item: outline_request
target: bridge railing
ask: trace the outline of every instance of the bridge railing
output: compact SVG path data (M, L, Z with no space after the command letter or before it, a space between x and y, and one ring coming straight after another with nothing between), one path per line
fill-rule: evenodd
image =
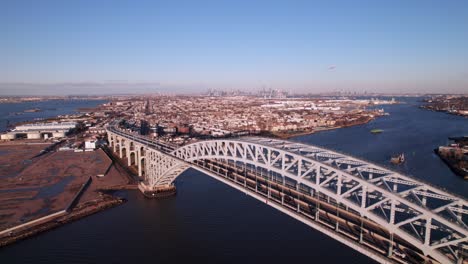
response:
M425 208L414 201L409 200L397 192L388 191L383 185L378 186L376 182L365 180L367 179L356 179L357 176L339 167L332 165L321 160L304 156L305 154L297 151L296 147L286 146L289 144L297 144L299 149L303 146L306 148L316 148L316 149L330 154L330 160L344 158L351 161L352 160L363 163L365 167L372 168L383 171L382 175L386 175L385 171L389 173L388 176L394 177L402 179L407 178L421 186L429 186L440 193L456 198L465 203L465 199L454 194L441 190L441 188L428 183L426 183L418 178L403 175L390 169L385 169L384 167L377 165L372 162L367 162L363 159L355 158L347 154L310 145L305 144L300 142L272 139L271 140L281 144L270 144L263 138L247 137L245 138L233 138L213 139L196 142L187 145L195 144L199 147L197 143L203 144L210 141L237 142L244 145L253 144L267 148L280 150L284 153L289 153L296 156L308 159L338 171L342 171L357 181L362 185L366 184L373 185L385 197L385 196L393 201L401 202L411 208L415 208L416 212L422 212L422 215L426 217L430 214L429 222L429 226L431 226L431 220L434 219L442 224L441 227L446 226L450 228L447 230L454 230L466 236L466 232L461 229L462 225L454 226L455 220L451 218L447 218L427 208ZM110 132L115 131L115 133L120 134L130 139L138 140L142 140L147 144L157 144L159 143L146 138L119 129L111 128ZM398 226L396 227L391 223L384 223L380 220L375 220L378 216L372 218L378 223L383 223L382 225L391 230L397 230L394 232L399 232L398 234L410 240L407 241L413 241L412 234ZM429 244L423 241L419 244L427 250L432 250L432 246L437 251L437 244L431 245L430 232L429 233ZM365 215L371 215L373 209L369 209L369 212L363 211ZM446 244L451 247L453 243L460 243L452 239L451 244ZM289 177L287 171L283 171L285 176ZM442 241L435 241L443 244L446 242ZM323 187L315 186L319 189ZM331 192L328 189L326 193ZM286 145L282 148L279 146ZM335 153L338 157L334 157ZM328 157L326 154L324 157ZM462 241L461 243L466 243Z
M391 167L386 164L379 163L362 157L357 157L339 150L332 150L324 148L320 146L306 144L302 142L298 141L293 141L271 138L267 138L269 139L301 144L305 146L310 146L331 153L335 153L340 155L346 158L350 158L350 160L361 161L369 165L388 172L397 176L406 177L420 183L442 191L452 196L456 197L460 199L467 199L467 197L464 197L460 194L455 193L449 190L444 187L439 186L429 182L427 180L414 175L415 174L408 174L405 172L397 171L393 171L396 169ZM257 143L258 144L274 148L276 147L265 144ZM239 137L236 141L243 141ZM250 137L249 138L255 139L256 137Z
M309 146L331 153L340 155L346 158L364 163L369 166L385 171L396 176L400 176L404 178L408 178L423 185L426 185L443 192L448 195L462 199L467 199L459 194L453 192L444 187L438 186L434 184L427 181L427 180L414 175L415 174L408 174L405 172L397 171L393 171L396 169L391 167L386 164L379 163L362 157L357 157L343 152L339 150L332 150L326 149L322 147L303 143L303 142L292 140L287 140L272 138L263 138L268 139L286 142L287 143L295 143L300 144L305 146ZM202 141L216 141L229 140L243 142L242 138L251 139L255 139L258 137L251 136L243 137L219 138L211 138L193 142L180 146L166 142L155 140L136 134L136 132L125 131L112 125L111 129L112 128L119 132L130 135L134 138L140 139L149 142L156 145L160 145L167 148L170 148L171 151L183 146L191 144ZM260 142L251 142L273 148L277 148L275 146L271 146L267 144L263 144Z

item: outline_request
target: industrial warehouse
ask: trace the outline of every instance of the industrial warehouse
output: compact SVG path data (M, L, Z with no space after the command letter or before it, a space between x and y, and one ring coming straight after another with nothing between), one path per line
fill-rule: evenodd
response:
M24 138L29 139L37 139L60 138L65 136L68 132L76 127L77 123L75 122L52 122L48 123L38 123L22 125L16 126L16 128L1 135L0 139L4 140L8 140Z

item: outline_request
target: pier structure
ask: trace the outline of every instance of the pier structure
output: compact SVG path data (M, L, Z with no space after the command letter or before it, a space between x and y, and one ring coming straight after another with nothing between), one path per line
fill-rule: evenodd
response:
M381 263L466 263L468 252L468 200L412 177L406 176L370 162L316 146L276 139L255 137L231 139L204 140L182 146L175 146L129 132L112 123L107 128L109 144L120 157L127 159L128 165L137 167L142 181L139 188L147 196L156 196L162 190L171 190L175 179L188 168L196 169L267 204Z

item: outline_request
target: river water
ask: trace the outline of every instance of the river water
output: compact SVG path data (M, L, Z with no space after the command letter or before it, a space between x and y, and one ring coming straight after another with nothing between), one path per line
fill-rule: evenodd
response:
M176 180L178 191L176 196L160 200L146 200L137 192L123 192L117 193L129 200L126 204L97 214L7 247L0 250L0 263L284 263L299 262L322 263L372 263L371 260L334 240L248 196L194 170L188 170ZM443 187L466 198L468 194L468 183L452 173L434 153L433 149L448 142L447 137L466 135L468 131L467 119L442 113L432 112L417 108L417 99L402 99L406 103L384 107L390 116L383 117L364 125L330 131L294 138L298 141L334 149L387 166ZM407 162L400 166L390 166L389 157L402 152L406 154ZM375 135L368 132L374 128L384 129L383 133Z
M14 124L19 122L30 121L37 119L42 119L54 117L58 115L77 114L79 108L86 108L95 107L106 102L107 101L101 100L74 99L72 100L50 100L33 102L13 103L4 103L0 104L0 131L6 130L8 124ZM26 110L36 109L37 108L41 110L37 112L23 112Z

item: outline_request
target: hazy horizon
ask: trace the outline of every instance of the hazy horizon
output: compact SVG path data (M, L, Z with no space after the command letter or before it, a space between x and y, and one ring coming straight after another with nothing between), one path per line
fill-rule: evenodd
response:
M129 1L84 1L74 2L52 1L11 1L3 4L0 14L0 32L4 41L0 42L0 95L42 95L137 93L199 93L211 89L253 91L264 87L299 93L321 93L341 91L379 93L467 93L468 87L468 1L393 1L384 3L373 1L328 1L324 2L298 1L169 1L144 1L136 3Z
M313 87L310 89L287 89L280 87L265 85L259 85L255 87L242 87L191 85L162 85L158 83L125 83L103 82L82 82L78 83L0 83L0 96L37 96L41 95L48 96L90 95L110 95L133 94L157 94L190 95L206 93L209 89L213 89L221 91L231 91L238 90L240 91L254 93L263 89L277 89L290 94L325 94L330 93L383 94L468 94L468 89L453 90L437 89L412 89L411 87L398 89L373 89L369 86L358 89L349 89L338 87Z

